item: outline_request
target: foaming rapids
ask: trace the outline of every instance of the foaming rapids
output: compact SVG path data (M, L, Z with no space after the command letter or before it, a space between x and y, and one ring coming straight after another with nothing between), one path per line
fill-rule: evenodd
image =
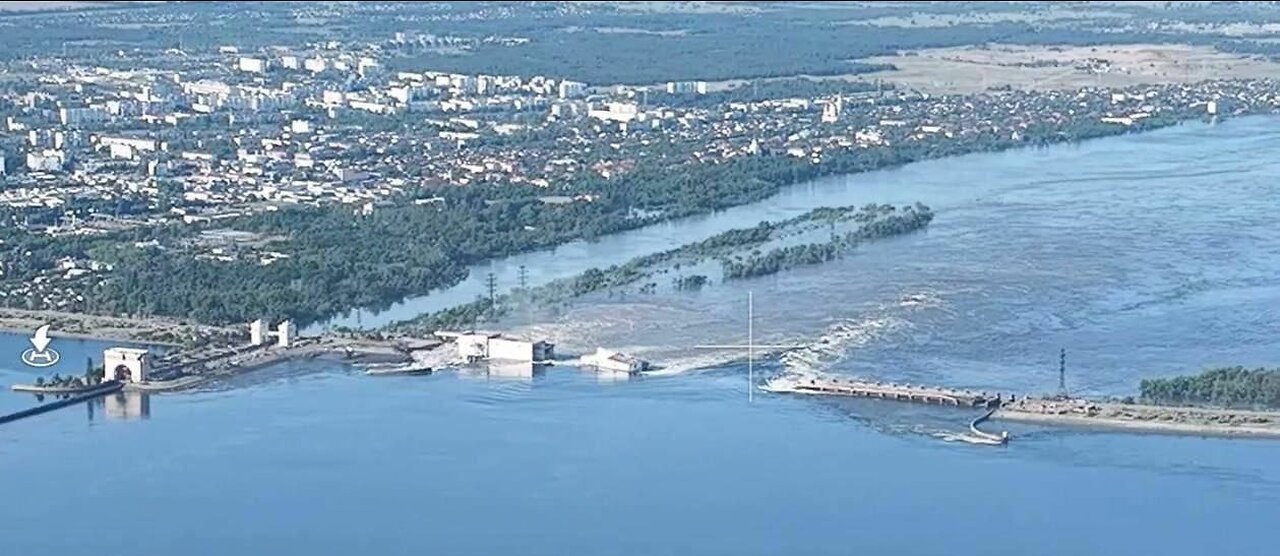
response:
M942 298L931 292L904 294L896 304L884 306L871 315L858 318L842 319L832 324L817 338L799 348L785 352L780 358L784 375L794 377L810 377L824 372L849 357L856 349L882 339L891 334L912 328L913 323L904 316L902 310L913 311L942 306Z
M668 376L722 367L747 359L747 338L745 318L740 307L705 303L692 299L616 300L572 306L555 315L528 316L523 326L517 313L508 327L514 334L553 341L562 357L570 357L604 347L648 360L655 366L647 375ZM755 350L760 360L778 354L783 374L796 375L820 373L841 362L860 347L872 344L913 326L909 318L912 312L942 306L942 299L933 292L913 292L852 317L833 319L829 317L808 319L794 315L757 322L754 341L757 346L799 346L783 349L764 347Z

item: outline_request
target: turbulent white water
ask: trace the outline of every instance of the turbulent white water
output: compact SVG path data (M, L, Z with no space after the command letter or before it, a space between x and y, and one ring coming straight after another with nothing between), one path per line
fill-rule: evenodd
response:
M1280 313L1267 309L1280 299L1280 237L1270 205L1280 178L1280 134L1271 118L1255 118L1220 126L1191 125L1130 140L1103 140L1060 149L982 155L982 165L937 161L814 183L739 212L735 228L824 205L925 202L937 215L927 231L870 243L843 259L754 279L717 283L697 292L660 291L654 295L592 296L572 302L557 313L514 313L501 327L553 340L565 351L590 351L601 345L647 358L672 375L744 360L746 350L698 350L697 344L746 344L748 291L755 295L755 343L803 345L784 354L775 370L788 373L832 372L890 380L1031 393L1056 390L1058 350L1068 349L1068 386L1080 394L1131 394L1140 378L1194 372L1208 365L1277 363L1280 343L1270 331L1280 326ZM1219 154L1209 153L1201 146L1210 140ZM1140 159L1144 172L1132 170Z

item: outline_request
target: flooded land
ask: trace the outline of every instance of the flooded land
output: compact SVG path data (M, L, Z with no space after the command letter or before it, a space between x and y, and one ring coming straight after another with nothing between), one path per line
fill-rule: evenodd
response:
M1169 553L1248 553L1263 545L1280 493L1275 441L1122 434L1003 421L1018 441L1000 449L945 441L966 428L971 411L861 399L819 399L756 392L751 400L743 351L697 347L746 341L748 293L754 298L754 340L804 347L757 363L758 378L801 368L838 376L981 390L1051 393L1057 389L1059 349L1067 349L1067 387L1073 395L1131 396L1140 379L1193 373L1209 365L1272 365L1279 359L1280 231L1274 224L1274 192L1280 173L1280 132L1275 118L1257 117L1051 147L928 161L894 170L825 179L793 187L764 202L499 261L471 270L512 283L521 265L538 284L823 206L926 203L936 215L926 230L861 245L847 256L754 279L724 280L707 270L711 283L697 290L674 288L669 274L650 291L600 291L552 308L512 310L500 327L553 341L565 352L609 346L668 363L664 372L618 380L559 366L519 376L473 370L427 376L371 377L333 360L294 361L217 381L185 394L124 396L23 421L0 436L0 471L7 495L25 502L4 511L5 545L15 553L111 554L139 548L134 535L48 535L49 515L73 522L100 521L102 509L147 517L146 554L221 554L272 548L290 552L395 551L421 540L456 553L652 553L677 544L687 554L847 553L849 546L875 553L939 554L970 544L992 554ZM58 338L57 344L75 371L106 344ZM361 315L366 324L399 320L444 302L427 297L384 315ZM0 362L0 382L29 382L35 371ZM468 280L441 298L472 301L483 285ZM30 396L3 393L0 408L27 406ZM27 337L3 336L6 353L26 344Z

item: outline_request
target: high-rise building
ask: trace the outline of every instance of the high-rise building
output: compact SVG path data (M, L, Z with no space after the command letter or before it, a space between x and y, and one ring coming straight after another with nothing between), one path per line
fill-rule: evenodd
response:
M248 57L240 57L238 61L238 69L241 71L253 73L265 73L267 68L267 64L266 60Z
M588 111L588 117L598 119L605 121L613 121L624 123L637 119L640 115L637 105L635 103L619 102L610 102L605 104L601 109Z
M59 109L59 122L65 126L74 126L94 123L107 119L107 112L101 109L94 107L88 107L68 108L64 107Z
M476 77L475 84L475 93L478 95L483 95L490 94L494 86L494 80L493 76L481 75Z
M321 73L327 69L327 61L323 58L318 56L313 58L309 58L304 61L304 69L314 73Z
M392 87L388 89L388 96L401 104L409 104L414 99L413 88L405 86L407 87Z
M665 89L668 94L707 94L707 83L704 81L684 81L682 82L669 82L665 84Z
M823 104L821 120L824 123L833 123L839 120L842 109L842 98L837 95L834 99Z
M52 150L46 150L39 152L31 152L27 154L26 163L28 170L34 172L53 172L61 170L65 162L65 156L63 152Z
M576 98L585 95L586 89L586 83L567 81L561 81L558 86L558 96L563 99L568 98Z

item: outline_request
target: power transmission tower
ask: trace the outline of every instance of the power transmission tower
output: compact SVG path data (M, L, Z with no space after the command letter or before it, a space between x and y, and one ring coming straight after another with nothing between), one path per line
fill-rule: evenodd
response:
M489 306L491 310L496 301L496 275L492 272L488 272L486 279L486 284L488 295Z
M1059 394L1063 397L1068 396L1065 379L1066 368L1065 364L1066 356L1064 347L1060 352L1059 379Z
M519 287L522 291L526 290L527 286L527 269L525 265L520 265L518 269L518 273Z

